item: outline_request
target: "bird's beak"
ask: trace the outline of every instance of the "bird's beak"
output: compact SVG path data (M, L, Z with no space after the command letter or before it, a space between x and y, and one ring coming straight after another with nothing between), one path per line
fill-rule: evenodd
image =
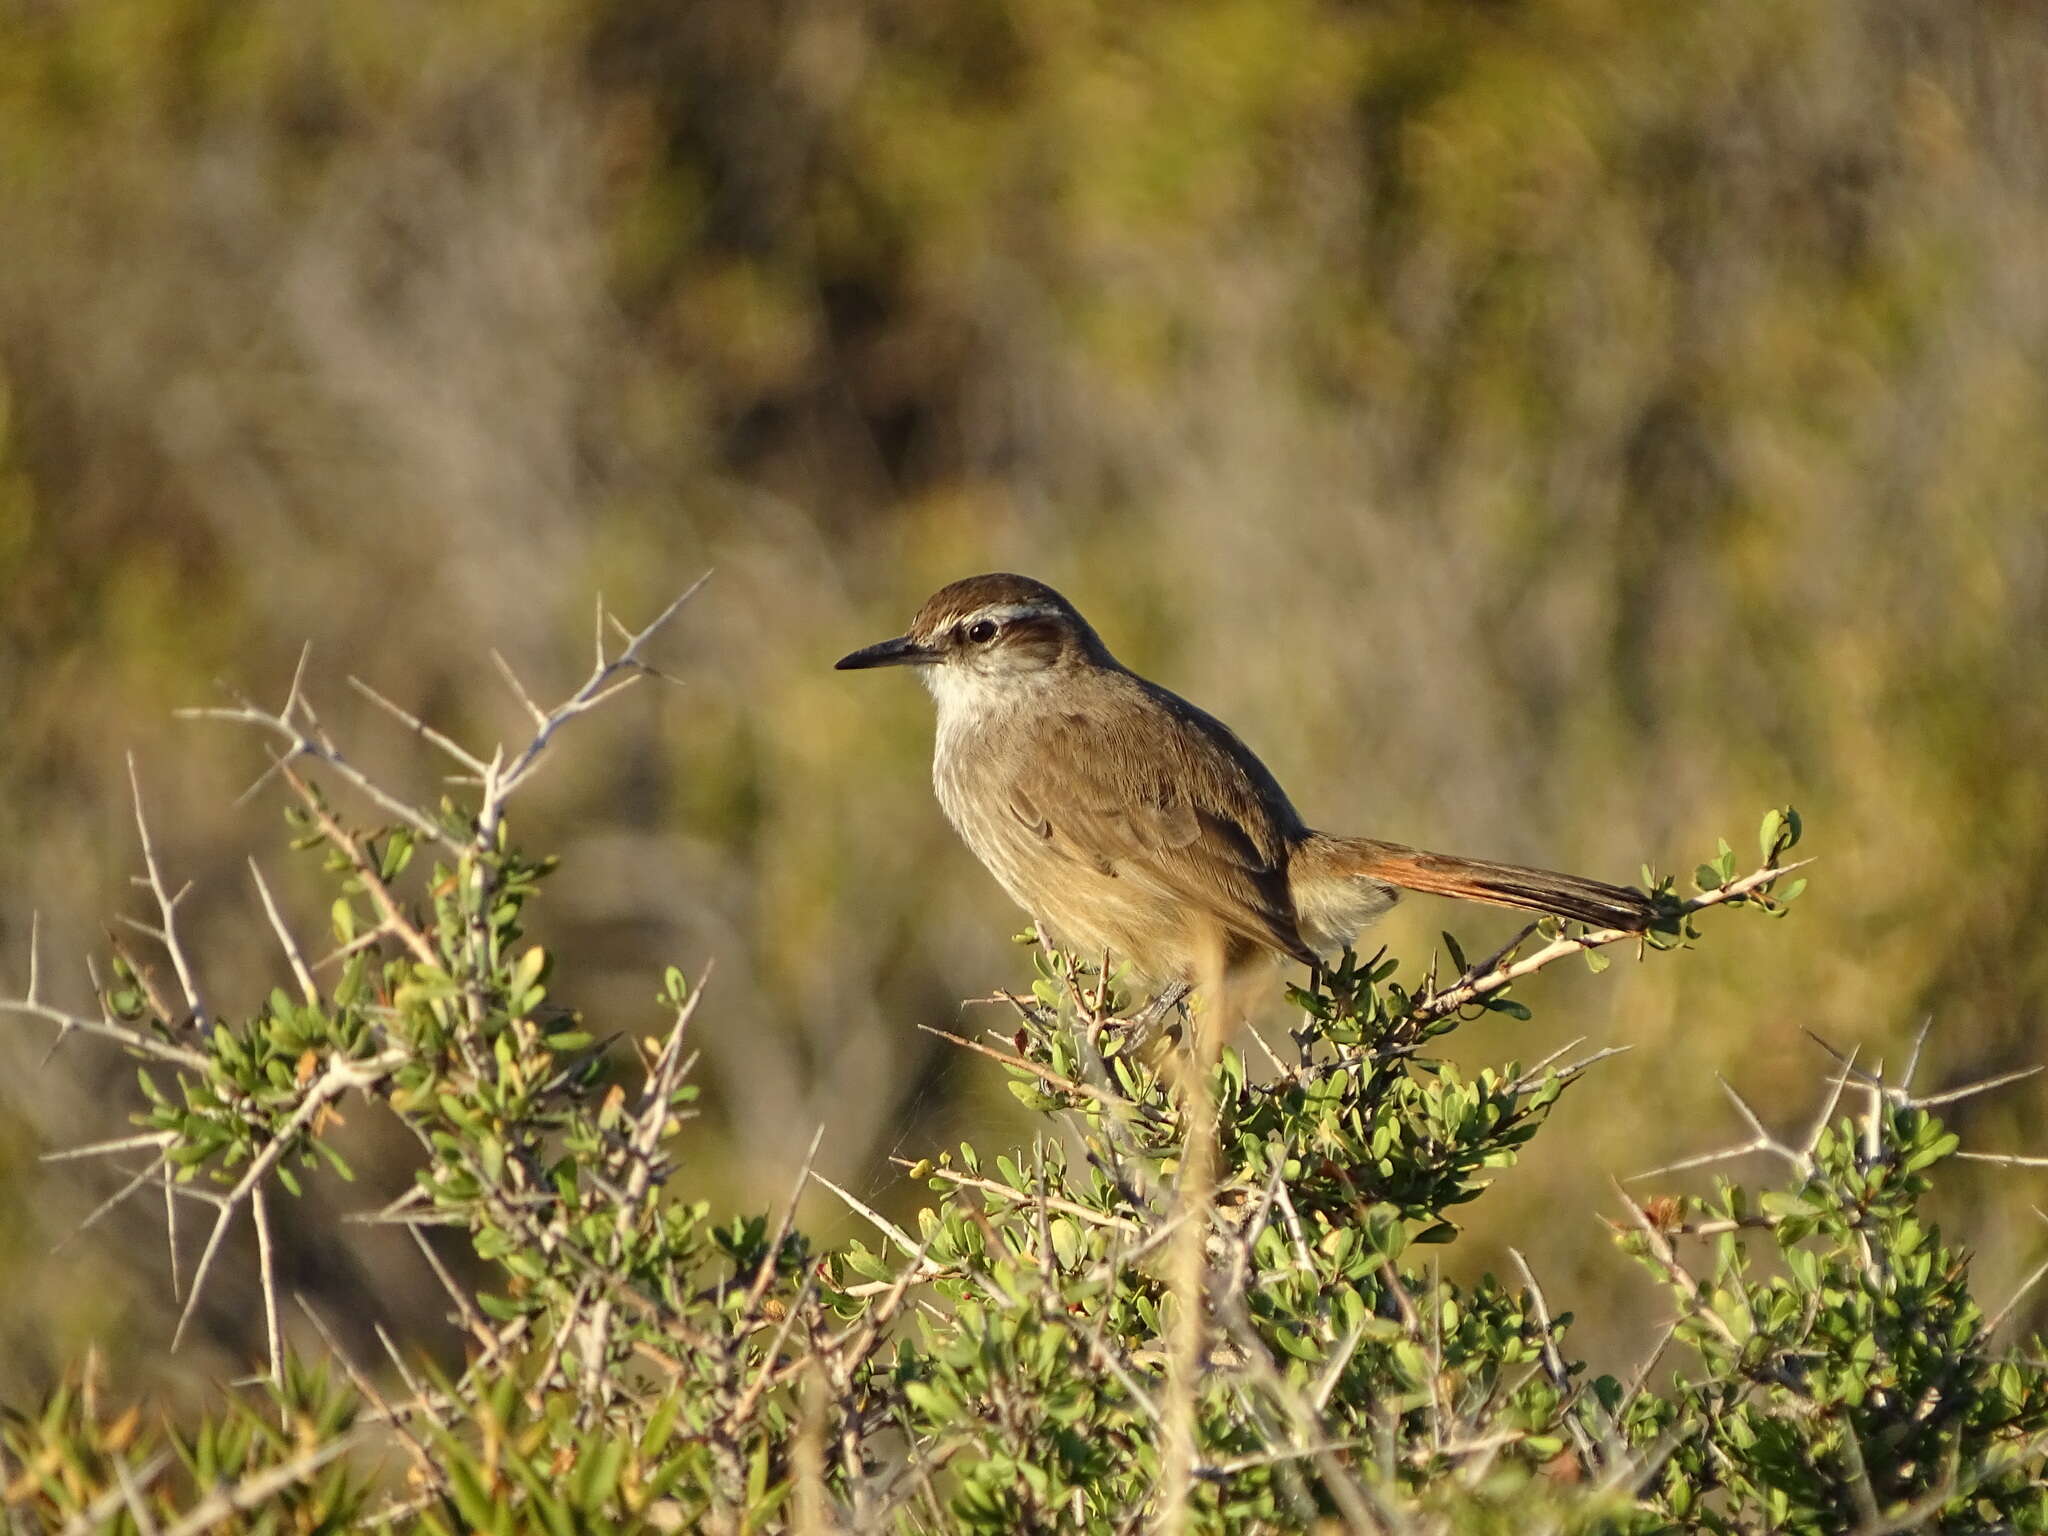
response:
M835 664L837 670L852 670L901 665L921 665L936 662L939 654L936 650L920 643L906 635L877 643L853 652L839 659Z

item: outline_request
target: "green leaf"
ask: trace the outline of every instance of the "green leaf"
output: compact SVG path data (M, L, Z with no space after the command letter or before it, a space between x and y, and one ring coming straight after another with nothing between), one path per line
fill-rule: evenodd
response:
M1959 1145L1960 1137L1952 1132L1946 1132L1928 1144L1917 1148L1908 1155L1902 1165L1902 1171L1911 1173L1953 1155Z

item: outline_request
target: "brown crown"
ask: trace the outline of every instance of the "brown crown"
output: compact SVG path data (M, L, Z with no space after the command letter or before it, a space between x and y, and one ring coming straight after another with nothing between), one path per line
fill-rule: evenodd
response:
M1079 614L1063 596L1048 585L1028 577L1009 573L990 573L957 580L932 595L920 609L910 627L910 635L928 640L959 620L994 605L1031 605L1049 607L1080 624Z

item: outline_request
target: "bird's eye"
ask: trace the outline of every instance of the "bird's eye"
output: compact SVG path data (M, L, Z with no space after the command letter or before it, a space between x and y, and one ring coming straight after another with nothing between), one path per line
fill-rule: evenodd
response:
M983 619L972 624L966 631L967 639L976 644L989 644L995 637L999 628L994 621Z

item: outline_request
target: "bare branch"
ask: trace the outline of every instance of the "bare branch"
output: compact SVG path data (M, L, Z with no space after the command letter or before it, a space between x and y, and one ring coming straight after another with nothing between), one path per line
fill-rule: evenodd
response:
M95 1225L109 1213L123 1203L167 1165L168 1153L161 1154L126 1182L120 1189L103 1201L68 1234L53 1247L52 1252L60 1251L72 1241ZM160 1140L166 1142L171 1139L170 1133L163 1133Z
M1014 1202L1036 1204L1095 1225L1136 1233L1144 1231L1140 1225L1122 1217L1104 1213L1057 1196L1020 1191L991 1180L966 1174L950 1167L934 1165L925 1176L943 1179L956 1186L970 1188ZM917 1166L912 1160L891 1156L890 1161L905 1169Z
M1624 1204L1632 1222L1642 1233L1651 1254L1663 1271L1667 1281L1680 1296L1688 1317L1703 1321L1713 1328L1732 1349L1740 1350L1741 1342L1728 1322L1713 1308L1701 1305L1697 1297L1698 1282L1679 1260L1666 1235L1617 1181L1614 1185L1615 1191Z
M1539 1086L1547 1077L1552 1076L1569 1083L1602 1061L1628 1053L1636 1047L1629 1045L1603 1047L1550 1071L1551 1064L1582 1041L1574 1040L1562 1048L1549 1054L1508 1086L1508 1091L1517 1094L1527 1092Z
M1080 1080L1069 1078L1020 1056L1002 1051L977 1041L930 1026L920 1024L920 1029L956 1045L983 1055L1036 1077L1053 1087L1115 1108L1142 1109L1122 1096Z
M1810 1159L1817 1150L1821 1139L1829 1127L1854 1068L1854 1051L1841 1061L1841 1069L1833 1079L1829 1096L1809 1126L1808 1132L1801 1145L1803 1153Z
M311 1084L298 1108L277 1130L228 1195L219 1200L219 1213L194 1273L191 1290L174 1331L173 1348L178 1347L203 1292L205 1281L236 1210L254 1191L324 1105L350 1089L374 1083L406 1059L403 1051L393 1050L368 1059L333 1063Z
M324 1320L304 1296L295 1295L294 1300L319 1334L328 1350L341 1365L358 1392L372 1404L379 1418L390 1424L407 1443L413 1455L416 1471L429 1486L438 1487L442 1480L432 1456L407 1421L412 1410L432 1414L431 1405L418 1394L413 1410L395 1407L381 1393L373 1380L364 1373L349 1355Z
M399 721L414 734L434 745L475 774L481 775L485 770L485 763L450 738L400 706L358 677L351 675L346 680L356 691Z
M603 623L600 617L596 658L591 674L569 698L551 711L541 712L501 659L498 663L536 722L536 734L500 773L486 773L487 788L479 821L479 843L488 847L504 803L524 784L563 725L596 707L652 669L642 661L641 652L709 578L708 571L674 599L649 624L631 635L617 655L606 660L603 645Z
M1984 1323L1983 1333L1988 1339L2017 1308L2025 1297L2048 1275L2048 1261L2043 1261L2021 1283L2005 1304ZM2048 1214L2035 1206L2035 1214L2048 1222Z
M524 687L502 654L494 649L490 653L493 661L521 704L533 718L537 726L546 726L548 714L538 706Z
M761 1302L773 1280L781 1250L793 1226L797 1207L803 1190L809 1180L826 1129L822 1120L813 1135L776 1227L763 1251L763 1256L742 1306L742 1315L751 1317Z
M275 1257L265 1190L259 1185L251 1191L251 1209L258 1242L259 1284L264 1304L264 1328L271 1386L282 1389L284 1379L284 1354L275 1283Z
M2027 1167L2048 1167L2048 1156L2035 1156L1957 1151L1953 1155L1960 1160L1981 1162L2004 1166Z
M832 1180L813 1170L809 1177L834 1193L854 1211L865 1218L909 1255L918 1256L922 1247L898 1226L891 1222Z
M609 1260L616 1267L633 1236L648 1195L655 1185L656 1151L671 1121L673 1096L686 1064L682 1048L687 1028L705 993L701 983L677 1010L675 1020L655 1062L649 1068L642 1091L639 1115L630 1142L632 1158L624 1189L616 1200ZM607 1384L602 1362L609 1343L612 1298L609 1291L597 1298L583 1340L586 1389L598 1388Z
M389 793L340 754L331 742L305 731L283 714L272 714L246 701L235 707L186 708L173 712L180 718L224 721L256 726L283 738L290 744L287 750L273 761L273 771L286 772L291 761L304 756L322 764L387 813L406 823L418 836L450 849L456 845L448 832L422 811ZM297 713L310 714L309 709L300 698Z
M286 956L289 964L300 984L304 1000L309 1004L317 1004L319 997L318 989L296 942L285 924L259 867L252 855L248 862L266 912Z
M1930 1015L1924 1018L1916 1035L1906 1064L1901 1075L1901 1085L1909 1089L1918 1069L1925 1043L1931 1031L1934 1018Z
M138 1536L159 1536L160 1528L141 1496L140 1489L131 1476L125 1456L117 1456L112 1460L115 1479L130 1513L136 1524Z
M190 891L189 885L172 894L166 890L148 827L134 754L126 754L136 822L147 875L147 884L156 899L162 918L160 937L177 973L191 1016L203 1024L208 1016L189 957L179 937L176 922L176 907Z
M1958 1101L2033 1077L2045 1069L2039 1064L2012 1070L1953 1089L1927 1095L1907 1098L1903 1101L1907 1107L1920 1109Z
M105 1019L91 1019L51 1006L22 999L0 998L0 1012L38 1018L57 1025L61 1036L74 1032L109 1039L136 1053L200 1071L210 1067L210 1058L201 1051L177 1045L128 1026Z
M108 1156L149 1147L163 1148L176 1139L173 1132L158 1130L39 1154L38 1161L52 1163Z
M177 1185L167 1158L160 1168L160 1180L165 1210L165 1231L168 1264L173 1300L182 1300L184 1296L182 1269L179 1247L178 1207L176 1197Z

